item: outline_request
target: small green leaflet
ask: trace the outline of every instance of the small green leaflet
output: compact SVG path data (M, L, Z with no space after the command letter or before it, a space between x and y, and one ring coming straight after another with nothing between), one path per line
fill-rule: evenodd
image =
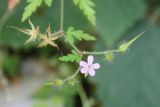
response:
M52 3L52 0L44 0L45 4L49 7L51 7Z
M96 38L95 37L90 35L86 33L83 32L85 31L79 30L74 30L74 28L73 27L69 27L66 34L67 34L66 37L66 42L67 40L70 44L74 44L75 43L75 39L80 40L80 41L83 40L89 41L90 40L96 40Z
M72 62L76 61L78 64L80 60L80 55L74 50L70 51L73 53L71 54L69 54L66 56L59 57L60 62L61 61L68 62Z
M52 2L52 0L27 0L28 5L25 7L22 17L22 20L20 21L24 21L29 18L32 14L33 13L37 10L37 8L41 6L44 1L45 3L49 8L51 6Z
M82 10L84 14L91 23L91 24L95 26L96 22L96 18L95 13L96 13L93 7L95 7L95 5L93 1L94 0L73 0L74 4L78 6L79 6L80 10Z

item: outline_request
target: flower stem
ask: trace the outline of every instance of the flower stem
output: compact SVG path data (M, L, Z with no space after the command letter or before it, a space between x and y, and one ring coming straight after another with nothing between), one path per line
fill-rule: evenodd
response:
M79 66L75 73L64 80L64 82L68 82L70 80L74 79L79 72L80 70L80 66Z
M63 31L64 21L64 0L61 0L60 3L61 10L60 11L60 30Z
M118 50L108 50L110 51L106 51L96 52L92 52L84 51L80 51L80 53L86 55L90 54L95 55L101 55L109 53L115 53L120 51Z
M78 53L82 53L80 51L74 44L70 43L71 47L75 49Z

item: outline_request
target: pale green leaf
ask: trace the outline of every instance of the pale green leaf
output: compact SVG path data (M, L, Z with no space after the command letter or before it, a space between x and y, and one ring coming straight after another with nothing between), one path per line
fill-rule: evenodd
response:
M80 61L80 57L78 53L76 51L72 50L72 54L69 54L65 56L59 57L60 62L61 61L68 62L72 62L76 61L78 63Z
M52 0L27 0L28 5L25 7L22 17L22 21L24 21L30 17L37 9L37 8L41 6L44 1L45 3L49 8L51 6L52 2Z
M33 12L35 12L38 7L42 4L42 0L29 0L27 1L28 5L25 7L24 12L22 17L22 21L24 21L31 16Z
M67 33L66 39L69 43L74 44L75 40L76 39L81 41L82 40L90 41L91 40L96 40L96 38L95 37L88 34L89 33L84 33L84 31L80 30L74 30L74 28L73 27L69 27Z
M49 7L52 5L53 0L44 0L45 4Z

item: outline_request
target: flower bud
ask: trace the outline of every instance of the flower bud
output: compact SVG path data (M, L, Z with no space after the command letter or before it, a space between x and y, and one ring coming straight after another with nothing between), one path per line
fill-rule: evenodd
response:
M108 60L109 62L113 61L114 57L114 54L112 52L108 52L110 53L107 53L105 57L107 61Z
M58 86L62 86L64 82L63 80L59 79L58 79L53 82L47 83L44 85L51 85Z
M129 49L128 48L130 45L127 44L129 43L124 43L120 45L119 48L118 48L120 52L125 52Z
M119 49L120 52L126 52L128 49L130 45L131 47L131 44L137 40L142 34L144 34L145 31L143 32L137 36L133 38L133 39L126 43L121 44L118 49Z

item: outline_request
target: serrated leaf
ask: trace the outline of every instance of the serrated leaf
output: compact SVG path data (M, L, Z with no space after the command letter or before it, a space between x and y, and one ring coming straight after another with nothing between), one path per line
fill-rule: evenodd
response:
M95 14L96 13L93 7L95 6L94 2L91 0L73 0L74 4L79 6L80 10L82 10L84 14L91 23L93 25L97 24L96 23L96 19Z
M52 1L54 0L44 0L45 4L49 7L52 5Z
M84 33L84 31L80 30L74 30L74 28L73 27L69 27L67 33L66 39L69 43L74 44L75 40L76 39L81 41L82 40L90 41L91 40L96 40L96 38L95 37L88 34L89 33Z
M52 0L27 0L28 5L25 7L22 17L22 20L20 21L25 21L27 19L37 10L37 8L41 6L43 2L44 1L47 6L50 7L52 3Z
M42 4L42 0L28 0L27 3L29 3L25 8L22 18L22 21L24 21L32 15L32 13L36 11L38 7Z
M80 61L80 57L78 53L76 51L72 50L72 54L69 54L65 56L59 57L60 62L61 61L68 62L72 62L76 61L78 63Z

